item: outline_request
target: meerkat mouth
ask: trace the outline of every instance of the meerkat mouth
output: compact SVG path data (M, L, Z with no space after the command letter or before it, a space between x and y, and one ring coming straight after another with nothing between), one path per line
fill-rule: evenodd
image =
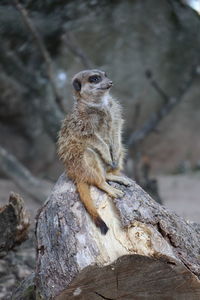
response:
M108 86L99 88L97 89L101 90L107 90L111 88L111 85Z

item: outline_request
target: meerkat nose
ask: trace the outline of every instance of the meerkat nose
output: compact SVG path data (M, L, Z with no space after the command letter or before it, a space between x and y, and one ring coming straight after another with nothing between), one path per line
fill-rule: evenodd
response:
M111 81L109 81L109 85L112 86L113 84L113 82Z

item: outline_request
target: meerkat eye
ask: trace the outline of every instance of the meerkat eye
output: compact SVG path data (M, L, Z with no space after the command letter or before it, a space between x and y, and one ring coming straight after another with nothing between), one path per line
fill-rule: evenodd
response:
M93 75L89 77L88 81L91 83L99 83L102 79L100 75Z

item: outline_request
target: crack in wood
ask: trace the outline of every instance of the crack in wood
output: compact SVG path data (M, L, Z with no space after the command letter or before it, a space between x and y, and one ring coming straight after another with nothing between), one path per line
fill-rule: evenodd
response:
M103 299L110 300L116 300L112 298L108 298L104 296L97 292L94 292L94 293Z
M116 273L116 279L117 291L119 288L119 282L118 277L118 273Z
M173 238L172 234L171 236L169 232L168 234L162 227L161 223L159 222L157 222L157 229L165 240L166 240L170 243L172 247L177 248L179 247L174 243L172 239Z
M167 240L177 253L179 258L185 267L190 271L194 273L194 274L198 276L198 272L197 274L194 270L192 271L192 270L188 264L188 262L186 262L181 251L177 251L177 248L180 248L173 242L172 237L172 236L163 229L160 223L161 222L157 222L157 228L160 233L165 240ZM171 262L167 262L169 265L170 263L176 265L175 263Z

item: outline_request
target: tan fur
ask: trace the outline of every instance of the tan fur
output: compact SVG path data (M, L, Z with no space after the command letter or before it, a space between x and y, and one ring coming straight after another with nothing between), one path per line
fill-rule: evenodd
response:
M109 95L109 89L112 84L104 72L97 70L86 70L75 75L73 79L73 84L75 88L75 98L76 102L73 112L67 116L63 123L59 136L58 145L58 153L65 166L67 174L75 183L81 199L96 225L100 228L102 233L106 234L108 228L99 215L93 204L90 194L90 185L96 186L107 193L112 197L123 197L123 192L109 185L105 180L110 180L122 183L128 185L129 183L127 179L119 175L123 166L124 150L121 141L121 135L123 122L121 114L121 105ZM94 75L101 76L101 81L96 83L88 82L89 78Z

